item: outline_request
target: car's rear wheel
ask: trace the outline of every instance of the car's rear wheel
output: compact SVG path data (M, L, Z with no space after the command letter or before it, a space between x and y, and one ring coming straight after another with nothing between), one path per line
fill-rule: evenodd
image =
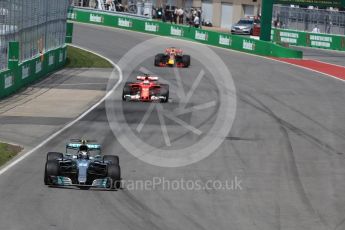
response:
M116 155L104 155L103 157L103 161L110 161L111 163L111 165L119 165L119 157Z
M45 166L44 181L45 185L52 185L51 176L58 176L59 174L59 168L58 164L56 160L49 160L51 161L47 161Z
M169 85L165 84L160 84L160 96L166 97L164 98L166 99L162 99L161 102L164 103L168 102L169 98Z
M49 161L54 160L61 159L63 158L63 154L58 152L48 152L47 155L47 159L45 160Z
M116 165L112 164L113 165L108 165L107 172L107 176L111 178L112 182L110 185L110 188L113 189L119 189L121 186L121 172L120 165Z
M163 60L164 56L164 54L158 54L155 56L154 65L156 66L160 66L160 64Z
M190 55L183 55L182 58L182 62L184 66L185 67L189 67L190 65Z
M125 101L126 101L126 99L125 95L130 95L131 93L131 86L128 84L131 84L131 82L126 82L126 83L123 89L122 100Z

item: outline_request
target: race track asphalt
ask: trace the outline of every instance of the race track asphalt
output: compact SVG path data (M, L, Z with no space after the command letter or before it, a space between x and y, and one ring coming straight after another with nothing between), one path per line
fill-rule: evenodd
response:
M345 154L344 150L345 128L345 94L343 82L313 72L259 57L215 48L211 48L224 62L231 73L236 91L236 115L230 132L225 136L219 136L215 133L205 134L225 141L207 158L183 167L170 168L151 165L136 158L117 140L121 135L126 136L131 132L147 143L164 151L171 148L183 149L199 141L202 135L196 135L188 131L186 123L191 124L203 133L207 133L219 117L217 113L222 105L219 101L211 107L178 117L185 122L181 125L170 119L164 119L171 146L167 146L159 112L149 117L139 133L135 132L150 104L122 103L120 98L111 101L115 110L121 110L129 127L114 135L109 125L104 102L80 121L0 176L0 229L9 230L89 230L160 229L271 230L283 229L288 230L338 230L345 229ZM164 189L160 186L134 190L127 187L118 191L103 191L50 188L43 185L43 174L46 151L63 151L68 138L84 137L98 140L104 147L104 153L119 154L123 178L127 181L149 181L153 178L164 178L168 181L177 180L206 182L210 180L240 180L240 187L226 190L209 189L203 190ZM132 47L155 36L95 26L76 24L74 30L74 43L100 53L117 63ZM199 72L205 68L205 74L190 98L188 106L195 106L201 103L216 100L220 95L218 80L193 55L191 68L179 70L183 87L187 93L192 88ZM152 59L142 60L141 67L157 74L171 83L171 103L162 105L165 111L174 111L181 100L181 94L173 91L179 88L172 69L152 67ZM171 39L159 38L168 46L175 43ZM141 71L134 65L131 79ZM229 100L235 96L231 92L227 94ZM182 43L188 46L195 46L187 41ZM121 85L115 93L121 95ZM230 86L222 85L225 90Z
M317 60L328 63L343 66L345 66L345 52L329 50L321 49L317 49L302 47L297 47L295 46L292 48L303 51L303 57L306 59L310 59Z

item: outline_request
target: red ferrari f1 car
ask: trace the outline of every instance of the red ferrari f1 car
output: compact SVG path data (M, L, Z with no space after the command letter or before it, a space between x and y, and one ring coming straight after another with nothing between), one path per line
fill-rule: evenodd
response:
M189 67L190 65L190 56L188 55L183 55L183 51L174 47L170 47L172 48L167 48L164 53L157 54L155 57L155 61L154 62L155 66L166 67L164 66L169 66L174 67L172 66L181 67Z
M169 96L169 85L165 84L161 84L157 82L159 77L157 77L146 75L142 76L137 76L137 82L126 82L126 83L123 89L122 100L125 101L130 101L153 102L160 102L164 103L168 102Z

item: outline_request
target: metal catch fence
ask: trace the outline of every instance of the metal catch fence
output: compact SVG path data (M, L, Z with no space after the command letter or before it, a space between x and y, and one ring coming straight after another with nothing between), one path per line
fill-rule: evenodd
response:
M333 10L317 9L299 8L287 6L275 5L273 11L273 20L275 24L282 28L312 32L315 27L319 33L324 33L345 35L345 11L337 11Z
M66 0L0 0L0 69L7 69L7 57L8 41L19 41L20 47L20 61L24 61L32 58L52 49L63 46L65 41L67 12L70 2Z

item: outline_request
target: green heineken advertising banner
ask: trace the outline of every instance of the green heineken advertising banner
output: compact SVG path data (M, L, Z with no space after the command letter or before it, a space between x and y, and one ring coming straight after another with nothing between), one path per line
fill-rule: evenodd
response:
M282 29L272 29L272 33L271 35L272 41L279 43L283 43L292 45L310 47L327 49L345 51L345 36L316 33L303 32L299 31L290 30Z

